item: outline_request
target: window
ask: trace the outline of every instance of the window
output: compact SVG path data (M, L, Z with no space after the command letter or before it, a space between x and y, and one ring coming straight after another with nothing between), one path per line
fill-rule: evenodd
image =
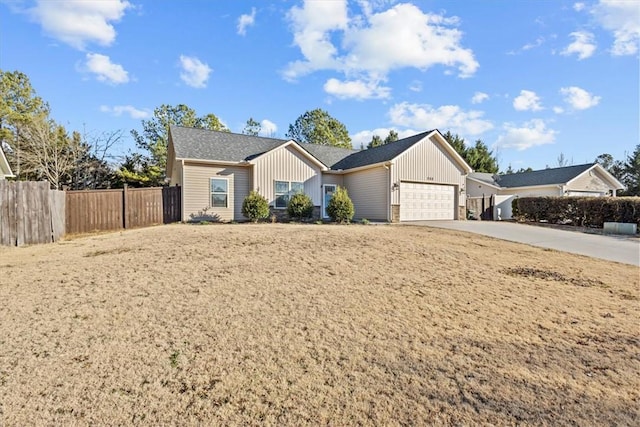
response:
M275 208L282 209L287 207L289 200L291 195L304 192L304 183L299 182L279 181L275 181Z
M227 208L228 204L228 179L211 178L211 206L215 208Z

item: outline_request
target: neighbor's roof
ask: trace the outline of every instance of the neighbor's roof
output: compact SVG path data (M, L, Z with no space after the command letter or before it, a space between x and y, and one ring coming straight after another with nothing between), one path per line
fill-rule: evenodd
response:
M397 141L380 146L356 152L336 163L331 168L335 170L341 169L345 170L389 161L395 158L412 146L434 131L432 130L409 137L397 140Z
M541 170L504 175L498 175L495 180L499 186L504 188L534 186L561 184L565 184L584 172L593 167L594 163L585 164L572 166L553 168Z
M473 172L468 175L468 177L492 186L498 187L498 185L494 179L495 175L490 173L478 172Z

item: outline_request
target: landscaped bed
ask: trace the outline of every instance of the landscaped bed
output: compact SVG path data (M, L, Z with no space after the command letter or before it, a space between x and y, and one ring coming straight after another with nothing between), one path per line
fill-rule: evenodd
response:
M370 424L384 425L457 424L514 424L637 425L640 421L639 268L477 236L427 227L266 224L262 225L173 225L79 238L55 244L18 248L0 247L0 424L5 426L59 424L237 425Z

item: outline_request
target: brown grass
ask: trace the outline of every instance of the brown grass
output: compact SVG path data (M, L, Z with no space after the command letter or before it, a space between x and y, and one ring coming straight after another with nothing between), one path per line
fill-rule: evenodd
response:
M286 425L327 424L331 425L510 424L637 425L640 421L639 268L455 232L421 227L301 225L266 225L165 226L83 238L54 244L21 248L0 248L0 425L140 424L145 425Z

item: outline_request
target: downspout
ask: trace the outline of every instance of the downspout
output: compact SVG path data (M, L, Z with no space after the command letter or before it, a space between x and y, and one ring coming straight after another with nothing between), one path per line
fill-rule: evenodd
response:
M181 187L180 193L181 197L181 222L184 222L185 212L185 206L184 201L185 193L184 188L185 190L184 181L184 160L182 159L180 160L181 164L181 177L180 181Z
M391 195L392 189L391 176L392 178L391 171L391 163L389 163L382 166L386 169L387 169L388 173L388 184L386 193L387 197L387 222L391 223L392 222L392 218Z

